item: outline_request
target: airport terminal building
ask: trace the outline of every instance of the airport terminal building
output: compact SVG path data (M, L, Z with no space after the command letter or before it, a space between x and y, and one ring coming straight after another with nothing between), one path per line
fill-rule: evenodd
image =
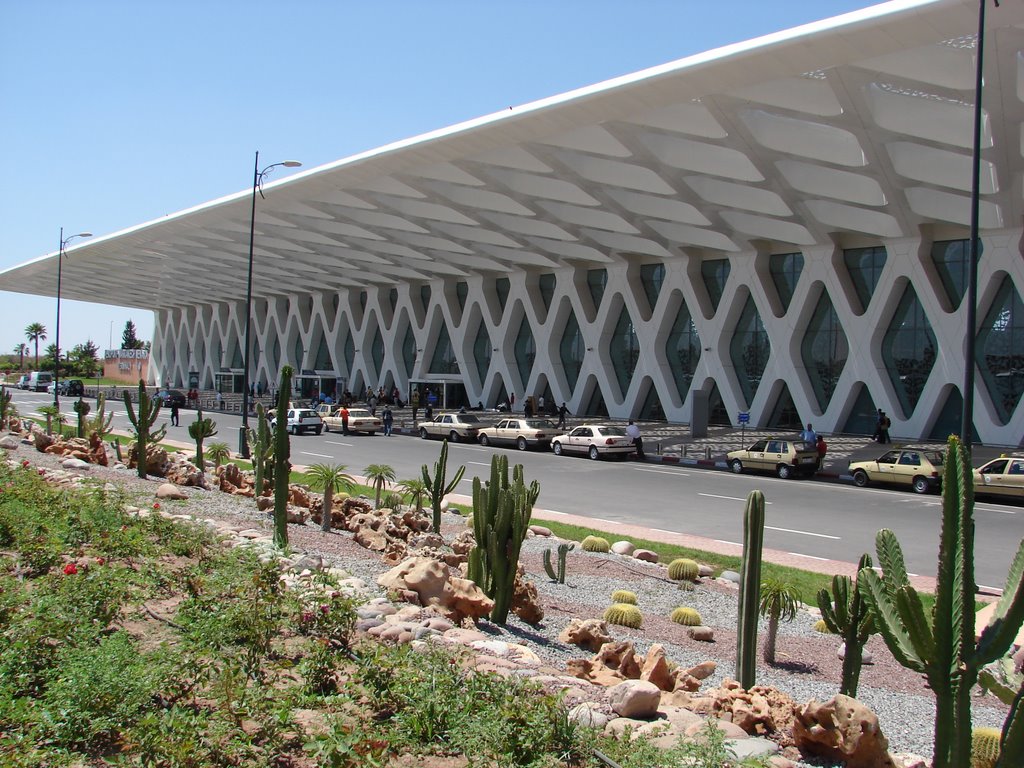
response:
M256 207L250 380L266 385L289 363L303 392L432 387L452 405L486 406L543 395L547 404L566 403L571 413L689 421L696 396L710 405L712 423L735 423L744 412L755 427L789 430L804 421L827 433L872 433L876 408L888 412L897 439L940 438L959 429L965 359L977 0L898 1L702 54L363 153L268 184ZM157 317L149 375L164 385L235 389L242 383L251 190L74 246L64 269L63 297L153 309ZM1019 446L1024 435L1024 224L1024 3L989 8L985 44L976 350L975 430L984 443ZM0 290L54 295L55 253L0 273Z

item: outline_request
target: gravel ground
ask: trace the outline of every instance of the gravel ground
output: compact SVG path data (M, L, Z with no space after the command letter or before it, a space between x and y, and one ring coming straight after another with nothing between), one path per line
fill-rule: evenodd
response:
M529 644L544 660L561 667L569 658L589 658L589 652L557 642L557 635L571 618L599 618L616 588L635 591L645 622L640 630L611 626L613 638L631 640L642 653L654 642L663 644L670 659L685 668L710 659L717 661L719 670L703 684L707 689L734 675L737 592L734 587L706 580L689 592L666 578L664 568L611 554L583 553L578 546L568 554L566 585L553 584L542 567L542 553L557 540L535 536L524 542L521 560L538 589L547 616L538 628L527 625L513 616L505 629L482 622L479 628L498 637ZM896 663L877 635L867 644L875 663L863 667L858 698L877 713L893 753L931 754L935 705L920 676ZM814 616L803 610L795 621L780 625L776 666L759 661L757 683L774 686L801 702L827 699L837 693L842 665L836 654L839 640L813 631ZM291 548L323 556L376 588L376 577L388 569L373 554L354 543L350 534L336 533L325 535L314 524L289 526ZM256 511L248 499L187 487L188 501L170 503L169 511L236 523L238 528L271 528L269 515ZM100 482L112 482L136 496L140 506L150 503L157 483L141 480L130 470L94 467L88 474ZM715 630L715 643L699 643L687 637L684 629L666 618L678 604L693 607L701 614L703 624ZM978 696L973 709L974 725L1000 727L1008 709L992 696ZM59 468L58 459L24 445L10 454L41 466ZM448 540L465 526L460 516L445 514L443 533ZM759 636L763 638L767 626L762 622Z

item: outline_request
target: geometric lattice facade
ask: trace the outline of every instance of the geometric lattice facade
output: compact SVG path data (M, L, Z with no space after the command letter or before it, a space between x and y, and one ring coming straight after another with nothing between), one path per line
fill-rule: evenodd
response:
M964 377L967 306L963 293L970 184L977 2L890 3L693 57L391 145L268 184L256 210L252 380L268 383L282 364L334 374L355 386L405 386L411 380L459 380L473 403L542 394L577 414L650 415L686 422L693 390L707 392L715 420L748 411L754 427L811 422L823 432L864 431L876 406L889 412L895 438L929 437L952 423ZM240 358L250 211L249 190L77 246L64 264L66 297L151 308L157 316L151 368L160 383L180 384L196 369L205 387ZM1018 445L1024 432L1024 228L1024 3L1004 3L987 15L980 219L983 246L978 275L975 427L986 443ZM0 274L0 289L52 295L55 257L50 255Z

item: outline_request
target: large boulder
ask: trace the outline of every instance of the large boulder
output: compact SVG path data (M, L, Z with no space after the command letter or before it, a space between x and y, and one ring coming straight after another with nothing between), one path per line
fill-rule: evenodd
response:
M569 623L561 632L558 637L559 642L577 645L587 650L596 652L606 643L611 641L606 621L598 619L587 619L583 620L574 618Z
M877 716L866 706L855 699L839 694L823 704L813 699L799 710L793 729L793 735L796 746L804 754L820 756L830 761L843 763L848 768L894 768L895 764L888 751L888 741L881 731Z
M787 694L769 686L756 686L745 690L736 680L726 679L719 688L707 691L700 699L693 702L694 711L719 717L728 720L737 725L750 735L764 735L791 730L798 706ZM708 670L695 667L687 672L701 674Z
M660 702L661 690L651 682L639 680L627 680L612 687L608 691L608 699L611 709L620 716L635 719L651 719L657 714Z
M475 620L489 615L493 607L493 601L472 581L453 576L447 564L430 558L411 557L377 578L378 584L403 595L408 591L416 596L420 605L432 606L450 620L458 624L467 618Z
M525 622L532 625L537 625L544 617L544 611L541 605L537 588L532 582L526 579L522 564L520 565L514 584L514 590L510 608L512 612Z

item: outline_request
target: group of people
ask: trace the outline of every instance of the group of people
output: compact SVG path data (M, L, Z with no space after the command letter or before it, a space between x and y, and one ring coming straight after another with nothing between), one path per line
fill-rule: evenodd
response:
M814 445L816 450L818 459L817 466L818 471L822 469L825 457L827 453L827 444L823 436L814 431L811 423L808 423L805 430L801 433L800 438L805 444Z

